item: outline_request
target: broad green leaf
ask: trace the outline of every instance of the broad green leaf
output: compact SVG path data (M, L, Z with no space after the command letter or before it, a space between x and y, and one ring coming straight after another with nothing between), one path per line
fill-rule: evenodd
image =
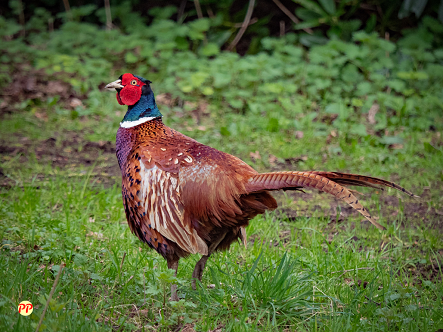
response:
M429 153L442 153L442 151L441 150L434 147L434 146L427 142L423 142L424 150Z
M351 125L350 129L350 133L361 136L366 136L367 134L366 128L364 124L360 123L356 124Z
M125 58L125 62L128 63L136 63L138 60L137 56L133 53L132 52L128 52L127 54L126 52Z
M396 144L401 144L405 141L400 137L396 136L384 136L378 140L380 141L379 142L383 144L389 145Z
M190 28L196 31L200 32L204 32L208 30L210 26L210 20L207 18L202 18L190 22L189 25Z
M318 4L313 1L309 0L293 0L294 2L299 4L306 8L307 9L319 14L323 16L327 15L327 14Z
M220 51L219 47L217 44L213 43L208 43L207 45L203 46L201 50L200 49L200 54L206 56L213 56L219 53Z
M321 18L323 16L315 12L302 7L300 7L296 9L296 13L295 11L297 17L304 21L309 21Z
M294 25L294 29L297 30L299 30L309 28L316 27L321 25L321 19L314 19L314 20L302 22Z
M427 73L426 72L416 71L412 71L408 72L399 72L397 73L397 77L407 80L427 80L429 77Z
M319 0L319 1L323 8L326 12L332 15L335 14L336 10L335 0Z
M223 126L221 127L220 128L220 134L223 136L230 136L231 134L227 127Z
M210 87L204 87L202 91L203 94L206 95L212 95L214 94L214 90Z

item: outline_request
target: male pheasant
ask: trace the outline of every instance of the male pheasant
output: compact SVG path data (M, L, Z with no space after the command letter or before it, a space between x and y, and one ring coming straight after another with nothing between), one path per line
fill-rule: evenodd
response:
M278 204L269 192L281 189L299 190L305 187L313 188L329 193L349 204L379 229L385 229L374 220L346 185L374 187L381 185L397 189L411 196L416 196L394 183L372 177L334 172L287 172L259 173L238 158L200 143L164 125L148 80L138 76L127 73L104 88L116 92L117 102L129 106L117 132L116 143L116 153L122 176L122 193L125 212L131 231L167 260L168 267L177 271L179 258L198 253L204 255L196 265L192 276L194 289L196 279L200 280L208 257L215 251L227 249L238 238L246 244L245 228L251 219L257 215L276 208ZM171 300L178 300L176 286L172 285Z

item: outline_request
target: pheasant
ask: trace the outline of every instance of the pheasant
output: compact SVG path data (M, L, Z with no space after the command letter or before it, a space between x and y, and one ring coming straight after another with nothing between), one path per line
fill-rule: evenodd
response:
M227 250L234 241L240 240L246 245L245 226L257 215L277 208L277 202L269 192L279 190L300 190L304 188L313 188L328 193L349 204L379 229L385 228L375 221L347 186L351 185L378 188L384 186L397 189L411 196L416 196L394 183L373 177L335 172L307 171L260 173L238 158L200 143L164 125L149 80L126 72L117 80L106 85L105 89L115 92L119 105L127 105L128 109L117 132L116 141L116 153L122 176L122 195L124 208L130 229L139 239L155 250L166 259L168 267L177 273L179 259L192 254L203 255L196 265L192 275L194 290L196 279L201 280L206 261L214 251ZM178 301L177 286L171 285L171 300Z

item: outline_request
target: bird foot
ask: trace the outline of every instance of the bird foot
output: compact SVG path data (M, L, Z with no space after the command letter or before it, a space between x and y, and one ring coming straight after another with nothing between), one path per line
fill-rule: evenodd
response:
M196 290L196 282L197 278L200 282L202 277L204 268L205 268L206 262L209 257L210 256L202 256L202 258L196 263L192 276L193 280L192 281L192 289L195 290Z

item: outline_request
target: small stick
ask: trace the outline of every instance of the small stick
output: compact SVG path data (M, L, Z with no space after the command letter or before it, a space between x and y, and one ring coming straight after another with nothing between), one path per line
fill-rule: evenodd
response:
M280 23L280 37L284 36L285 34L285 21L281 20Z
M294 15L278 0L273 0L273 1L283 12L284 13L296 24L300 23L300 20ZM311 34L313 34L313 30L309 28L304 28L303 30L308 33Z
M201 7L199 1L200 0L194 0L194 4L197 12L197 15L199 19L203 18Z
M112 28L112 18L111 13L110 4L109 0L104 0L105 5L106 19L106 28L107 30L111 30Z
M51 290L49 296L47 300L42 314L39 322L36 329L36 332L38 332L42 323L46 312L49 305L51 298L52 300L53 293L54 293L59 280L62 273L62 271L66 264L62 262L61 266L60 264L60 269L55 279Z
M25 36L25 23L24 10L22 0L18 0L19 8L19 20L20 24L22 27L21 36Z
M379 303L370 299L369 297L365 295L365 298L369 301L370 301L379 306L382 304L380 303Z
M231 25L235 28L241 28L243 24L243 22L239 23L234 23ZM249 25L251 25L257 22L258 20L258 19L254 17L254 18L251 19L249 23ZM228 25L227 23L226 25Z
M143 269L143 279L144 295L144 300L143 307L146 303L146 292L145 277L145 269Z
M249 25L254 7L255 3L255 0L250 0L249 3L246 15L242 25L236 36L227 49L228 51L232 51L237 44L240 40Z
M127 252L124 252L120 266L120 272L121 274L122 267L125 259L126 253Z
M68 20L71 20L71 12L69 2L68 0L63 0L64 5Z
M184 14L185 9L187 0L182 0L180 4L180 5L177 16L177 22L181 22L182 18Z

